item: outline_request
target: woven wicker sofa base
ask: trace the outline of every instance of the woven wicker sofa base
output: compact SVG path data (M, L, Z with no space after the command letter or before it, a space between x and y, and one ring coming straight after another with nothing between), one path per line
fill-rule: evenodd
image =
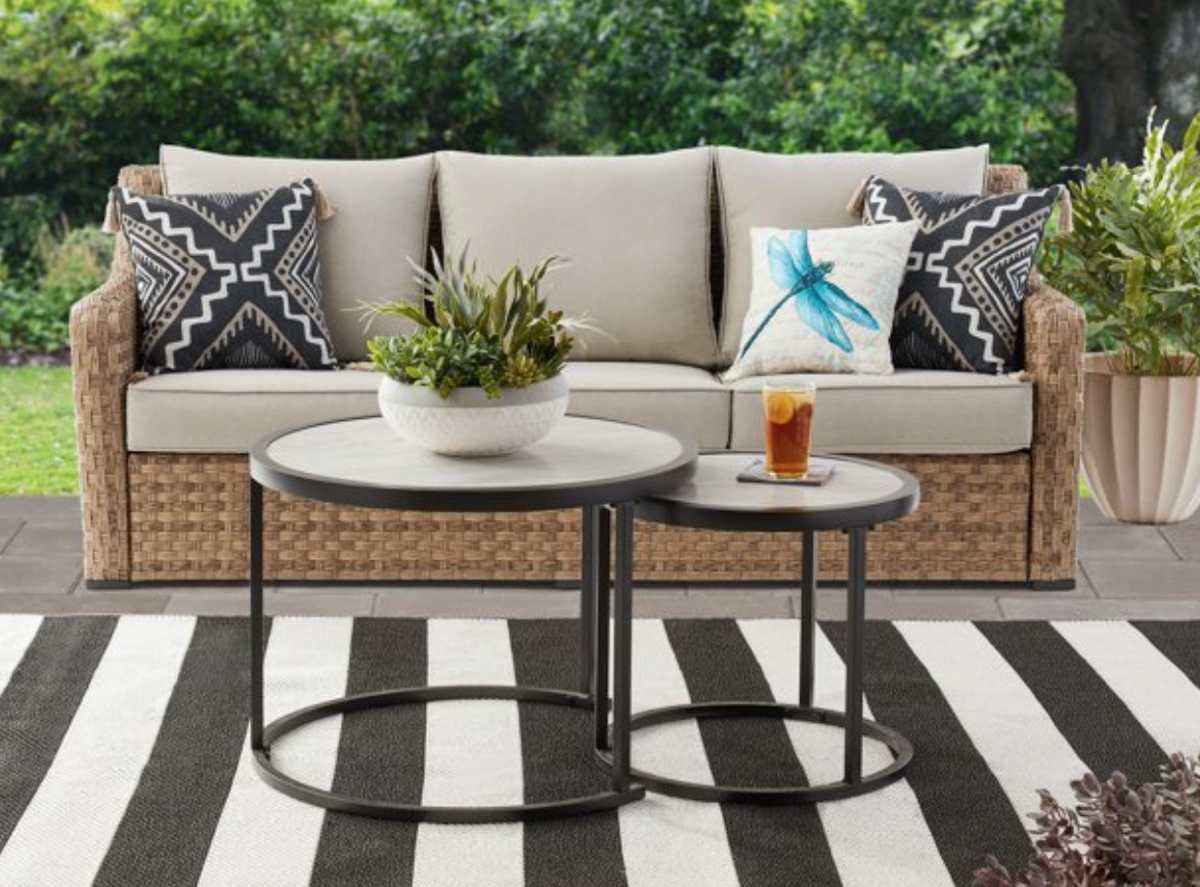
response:
M267 492L265 499L265 576L272 581L576 581L579 573L578 515L574 512L491 514L433 514L382 511L330 505ZM881 460L913 472L922 482L922 504L915 516L886 525L872 535L869 550L870 581L1028 582L1031 470L1029 452L982 456L884 456ZM246 457L235 455L130 454L128 464L133 581L244 580L248 570L248 482ZM635 572L641 581L787 581L798 575L798 540L787 536L681 529L638 523ZM842 534L826 533L820 543L822 579L844 577L845 544Z

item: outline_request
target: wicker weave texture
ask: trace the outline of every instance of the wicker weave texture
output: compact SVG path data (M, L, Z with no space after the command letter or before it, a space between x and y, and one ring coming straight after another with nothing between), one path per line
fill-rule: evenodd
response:
M268 491L265 497L265 572L271 579L317 581L360 580L470 580L535 581L569 580L578 576L578 518L576 512L539 512L489 515L388 512L315 503ZM892 457L884 460L913 472L922 480L922 505L915 516L881 527L872 536L869 567L872 580L1025 581L1031 465L1027 453L996 456ZM235 455L130 455L133 576L135 580L245 579L247 569L248 487L246 459ZM639 524L636 571L640 579L665 581L780 580L795 577L797 566L794 536L703 531ZM841 534L827 534L822 547L822 571L828 579L844 574L845 548Z
M124 408L125 386L134 369L136 346L136 295L134 279L123 266L94 294L73 306L70 321L73 391L74 402L80 406L75 415L85 546L85 571L89 577L118 581L129 574L128 520Z
M84 573L92 581L124 582L129 580L131 566L127 456L125 442L125 390L137 367L137 303L135 274L125 236L117 235L110 276L100 288L74 305L70 317L71 356L84 542ZM161 193L161 181L157 167L133 166L121 170L119 183L141 193Z
M1036 386L1030 513L1029 582L1059 582L1074 579L1077 544L1078 501L1077 480L1079 473L1082 421L1083 356L1086 340L1086 322L1082 310L1065 296L1050 287L1035 274L1023 307L1026 372ZM993 166L989 168L988 193L1020 191L1029 187L1024 169L1018 166Z
M992 165L988 167L985 192L989 194L999 194L1019 192L1027 189L1028 185L1027 175L1023 167L1016 165Z
M1036 279L1024 303L1026 370L1036 388L1033 445L1031 449L1032 487L1029 568L1031 582L1057 582L1075 578L1079 498L1077 486L1080 468L1083 403L1083 360L1086 338L1086 322L1082 310L1069 299Z

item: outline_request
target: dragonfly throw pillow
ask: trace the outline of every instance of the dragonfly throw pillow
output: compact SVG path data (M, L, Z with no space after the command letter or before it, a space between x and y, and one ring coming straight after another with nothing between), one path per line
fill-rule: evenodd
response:
M822 372L888 374L893 369L889 339L895 305L917 225L916 221L886 225L811 230L751 229L752 282L751 303L743 327L741 342L735 362L724 375L726 382L761 375L796 372Z
M914 240L909 268L902 284L892 336L893 361L897 367L999 373L1020 369L1020 327L1024 294L1047 220L1063 191L1062 187L990 196L914 191L873 176L864 185L863 221L868 224L916 220L921 226Z
M283 187L247 193L160 196L138 195L124 188L114 188L112 205L128 241L137 279L141 368L149 373L236 368L248 369L271 368L321 369L337 366L323 309L317 236L317 188L310 179Z

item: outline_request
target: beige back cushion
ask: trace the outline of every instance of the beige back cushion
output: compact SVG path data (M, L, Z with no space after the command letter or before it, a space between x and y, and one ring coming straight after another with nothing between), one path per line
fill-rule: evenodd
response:
M438 153L438 200L446 253L453 258L468 244L481 270L496 277L515 261L527 269L550 254L570 260L548 277L545 292L551 306L573 317L586 316L599 330L582 334L577 360L644 360L712 367L718 358L709 284L709 202L711 162L709 149L699 148L655 155L615 157L509 157L450 152Z
M359 361L367 356L365 325L359 305L410 296L414 293L413 275L406 258L422 263L426 249L434 169L433 155L387 160L314 160L229 156L165 144L159 153L166 194L245 191L278 186L308 176L318 183L337 213L319 228L319 249L322 272L323 305L338 359ZM377 317L371 324L370 336L402 331L409 324Z
M721 201L725 255L725 289L720 338L724 364L731 363L737 353L752 286L750 231L753 227L796 228L837 228L862 223L846 208L860 182L873 173L910 188L976 194L984 190L988 161L988 146L901 154L879 153L842 153L791 155L770 154L725 147L717 148L717 172Z

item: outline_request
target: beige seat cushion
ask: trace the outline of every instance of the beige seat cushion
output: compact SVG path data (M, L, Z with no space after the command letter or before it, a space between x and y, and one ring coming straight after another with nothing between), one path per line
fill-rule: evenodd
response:
M222 370L157 375L131 385L127 392L127 442L131 452L246 453L260 437L292 427L378 413L376 393L380 376L364 371L316 372L293 370ZM565 372L572 388L570 410L578 414L656 425L691 438L705 448L724 448L728 443L730 395L708 371L672 364L572 363Z
M720 340L725 366L732 362L737 353L752 286L750 229L755 227L794 228L837 228L861 223L846 208L858 184L873 173L910 188L978 194L984 189L988 160L987 146L956 149L900 154L878 153L844 153L793 155L770 154L725 147L716 149L725 254L725 293L721 323Z
M130 385L126 395L127 448L132 452L246 453L260 437L292 427L378 413L376 397L379 375L351 370L319 372L281 369L277 370L225 370L161 374Z
M764 437L761 389L764 381L810 381L817 387L814 421L814 449L836 453L959 454L1006 453L1028 448L1032 439L1034 386L1007 376L924 370L899 370L890 375L804 374L750 378L730 384L733 391L731 449L762 449Z
M334 217L320 224L319 253L322 266L323 305L338 359L342 360L364 359L367 339L359 305L409 296L415 291L408 257L421 264L425 256L434 170L433 155L387 160L310 160L229 156L164 144L159 154L166 194L251 190L279 186L308 176L318 183L337 212ZM407 323L378 317L371 325L371 335L381 335L406 329Z
M852 453L997 453L1028 448L1032 434L1033 386L1004 376L903 369L889 376L811 375L764 377L811 380L818 386L815 444L824 451ZM261 437L290 427L378 413L376 394L379 375L362 371L318 372L294 370L223 370L154 376L131 385L127 392L127 439L130 452L245 453ZM566 371L571 388L570 412L662 427L695 440L704 449L754 449L762 447L761 377L722 386L709 371L679 365L623 362L573 362Z
M571 388L570 411L577 414L606 418L663 428L693 440L703 449L725 449L729 441L730 399L728 390L707 370L675 364L589 361L567 364L566 373Z
M653 155L614 157L514 157L445 152L438 154L438 198L446 253L453 258L468 244L482 271L497 276L515 261L526 267L554 254L571 261L548 277L546 292L551 305L571 316L588 316L602 333L583 333L583 359L654 361L713 367L718 358L709 283L711 158L709 150L701 148Z

